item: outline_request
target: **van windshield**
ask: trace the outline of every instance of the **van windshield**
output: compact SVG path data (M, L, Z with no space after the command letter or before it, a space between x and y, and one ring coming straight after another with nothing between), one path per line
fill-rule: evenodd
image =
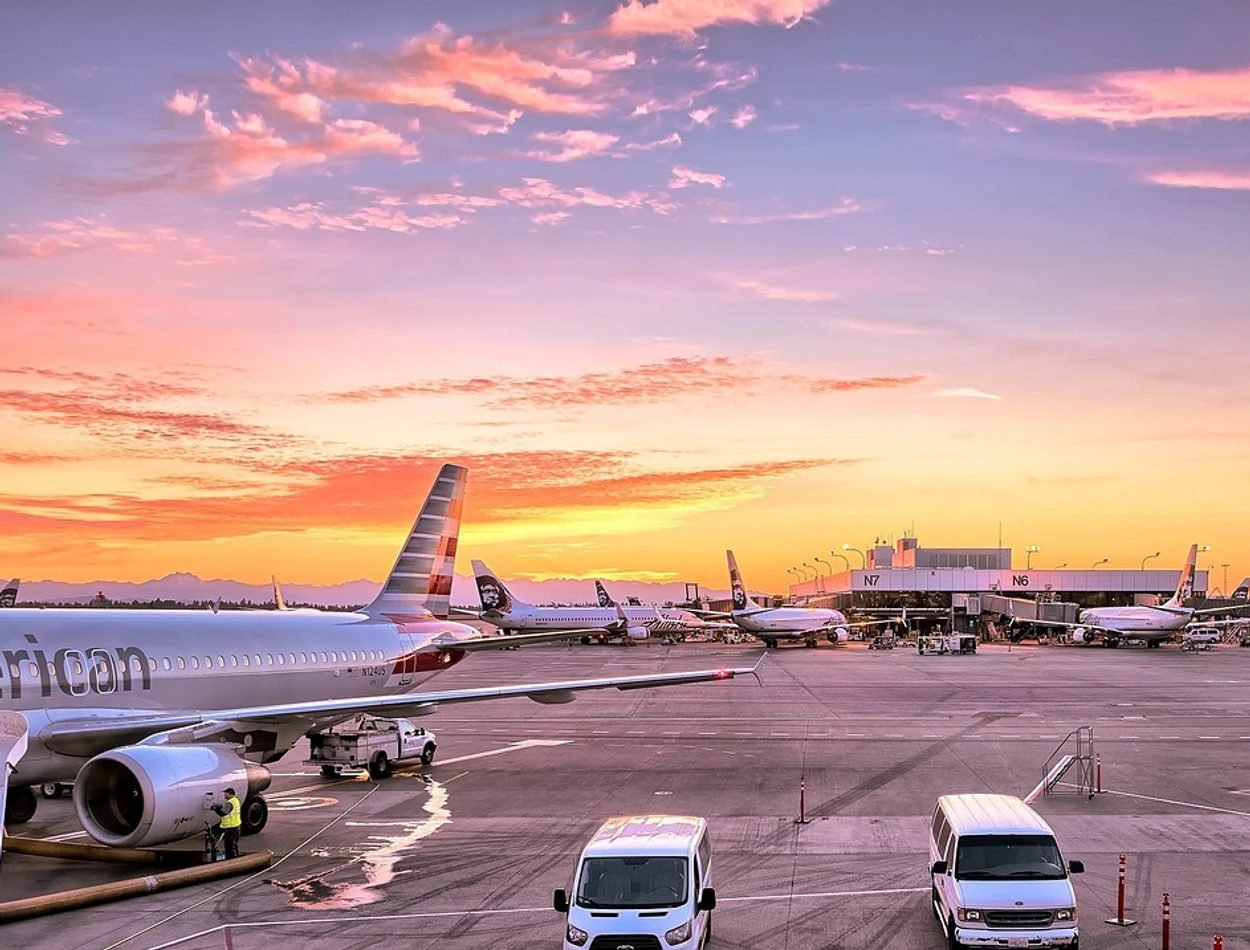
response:
M619 909L632 908L659 908L680 906L686 902L688 892L687 877L687 859L683 857L652 857L630 858L586 858L583 864L576 900L582 907Z
M972 835L959 838L956 859L955 875L957 879L978 880L1064 879L1067 875L1059 851L1053 837L1046 835L1023 835Z

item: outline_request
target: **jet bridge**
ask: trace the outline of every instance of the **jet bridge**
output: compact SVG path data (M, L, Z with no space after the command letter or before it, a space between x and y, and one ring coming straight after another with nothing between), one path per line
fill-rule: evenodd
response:
M988 594L984 593L979 596L981 613L989 613L1020 620L1051 621L1070 623L1076 623L1079 607L1076 603L1056 601L1050 602L1004 596L1000 594Z

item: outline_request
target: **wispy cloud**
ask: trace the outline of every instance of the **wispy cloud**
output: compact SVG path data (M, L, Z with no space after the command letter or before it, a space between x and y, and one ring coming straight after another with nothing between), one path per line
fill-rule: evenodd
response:
M1173 187L1230 190L1250 190L1250 171L1207 170L1165 171L1151 173L1144 177L1146 181L1156 184Z
M744 105L728 122L736 128L741 130L753 123L757 118L757 111L752 105Z
M1250 118L1250 70L1249 66L1237 69L1206 71L1182 69L1110 72L1049 86L1008 85L964 90L960 97L965 102L983 106L1004 106L1044 119L1058 121L1095 121L1109 126L1196 119L1236 120Z
M525 153L525 157L547 162L560 163L608 154L620 139L619 135L582 129L559 132L536 132L531 137L534 141L555 146L556 151L533 151Z
M892 323L884 321L874 320L835 319L829 322L831 327L862 333L896 336L908 336L923 335L929 333L928 329L913 325Z
M668 185L671 189L680 189L695 185L706 185L718 190L728 182L726 176L716 173L698 171L683 165L673 167Z
M42 132L42 139L51 144L64 145L69 143L69 139L52 126L52 120L62 117L62 111L50 103L16 89L0 86L0 125L17 134L25 135L37 130Z
M621 34L663 34L688 35L707 27L737 23L781 25L791 29L805 17L828 4L831 0L655 0L646 4L640 0L629 0L614 12L608 23L609 31Z
M802 374L749 359L726 357L675 357L616 371L586 373L574 376L446 378L421 380L390 386L374 386L320 397L332 402L365 403L401 398L439 396L476 397L495 407L517 409L568 409L667 402L687 397L723 392L787 390L818 394L909 387L924 381L921 375L850 377L836 377Z
M818 209L760 214L721 214L712 218L713 223L726 224L760 224L790 221L805 221L824 220L858 212L864 209L860 204L849 198L844 198L837 204Z
M536 224L542 226L555 226L560 224L571 217L570 213L561 211L555 212L543 212L537 213L531 216L531 221Z
M772 300L809 303L826 302L836 300L838 296L837 292L794 288L752 280L737 281L734 286L753 295Z
M109 248L126 252L150 253L159 245L178 241L177 233L171 228L157 228L142 232L120 228L111 223L106 216L100 215L93 218L83 217L41 222L23 231L8 234L0 248L0 257L32 257L39 258L95 248Z
M343 213L335 213L327 210L321 202L301 202L291 206L244 210L246 218L239 223L249 227L270 228L291 228L297 230L356 231L381 230L399 233L414 233L422 231L451 229L468 223L468 218L461 214L444 212L414 215L402 209L374 204Z
M945 389L932 394L934 397L943 398L969 398L991 400L1002 400L1001 396L986 392L975 388L965 387L955 388Z

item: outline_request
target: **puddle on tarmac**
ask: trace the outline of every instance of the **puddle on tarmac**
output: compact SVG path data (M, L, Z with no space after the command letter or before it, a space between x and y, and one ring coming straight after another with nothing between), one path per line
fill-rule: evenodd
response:
M355 845L313 848L309 853L316 857L344 857L343 862L332 868L297 880L268 882L287 893L292 904L311 910L337 910L354 908L384 900L382 889L407 872L398 870L399 864L418 843L451 821L447 789L434 779L423 778L427 793L427 800L423 807L426 817L412 820L344 821L339 833L349 829L359 839Z

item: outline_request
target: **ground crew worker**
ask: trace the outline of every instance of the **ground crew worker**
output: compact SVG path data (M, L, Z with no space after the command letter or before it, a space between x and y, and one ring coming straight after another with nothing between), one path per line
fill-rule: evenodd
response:
M222 816L220 824L224 837L225 851L226 860L239 857L239 843L242 820L242 804L236 796L234 788L228 786L225 790L226 800L221 804L214 807L214 811Z

